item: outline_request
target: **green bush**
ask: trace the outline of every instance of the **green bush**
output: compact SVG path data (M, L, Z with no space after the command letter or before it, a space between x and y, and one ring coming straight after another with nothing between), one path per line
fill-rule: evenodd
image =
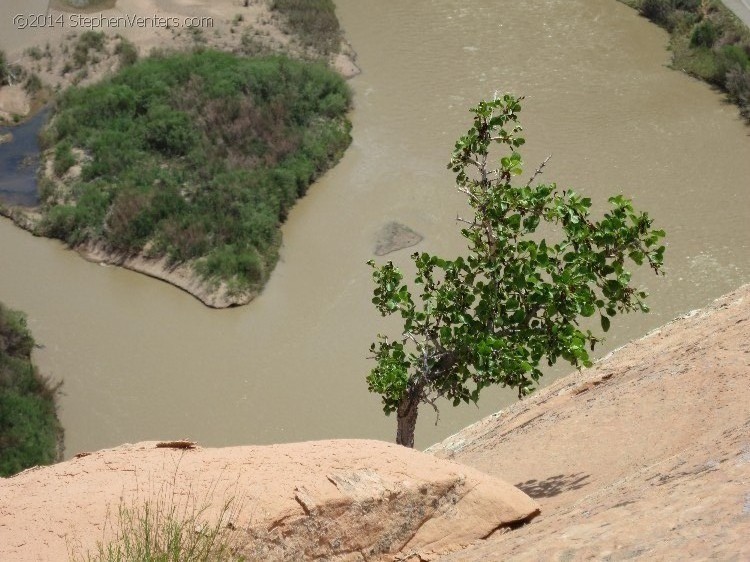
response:
M43 85L41 80L36 73L31 73L27 78L24 84L24 88L27 93L33 95L37 93L42 89Z
M728 71L726 78L726 88L731 99L740 106L741 114L746 118L750 118L750 68L741 68L737 66Z
M70 142L62 142L55 147L53 169L56 176L61 176L67 172L76 162L75 158L72 152Z
M69 89L61 96L46 137L61 153L61 163L69 145L83 150L92 157L83 166L79 182L71 186L75 201L68 206L50 202L40 232L62 239L73 245L89 240L101 241L120 252L138 253L148 245L150 255L167 256L172 263L200 259L199 273L207 278L234 279L235 285L255 290L263 284L278 259L279 226L298 197L304 194L310 183L340 157L350 142L349 125L345 117L352 97L344 80L321 64L311 64L277 56L251 59L206 50L198 53L149 57L121 70L115 77L93 86Z
M124 38L120 37L120 41L115 48L115 54L118 55L121 68L134 64L138 59L138 53L137 49L133 43Z
M0 87L8 84L9 74L9 70L6 55L4 51L0 50Z
M146 141L150 147L168 156L179 156L184 155L197 143L197 136L187 115L183 112L174 110L165 105L157 105L150 108L144 132Z
M640 11L641 15L662 26L670 30L673 24L672 19L674 8L670 0L643 0L640 7Z
M750 59L746 51L738 45L723 45L718 54L720 64L726 72L735 67L746 69L750 64Z
M335 14L335 6L332 0L272 0L271 9L282 14L294 34L301 38L304 45L312 47L322 55L327 55L338 51L341 40L341 32L338 19Z
M80 35L75 45L72 57L75 68L80 68L86 65L89 61L89 54L91 50L98 51L102 51L104 48L105 36L103 32L87 31Z
M59 444L62 438L62 429L56 417L55 399L57 388L50 385L31 363L30 359L34 341L26 325L25 317L21 313L9 309L0 303L0 476L8 476L31 466L54 463L59 455Z
M694 27L690 41L691 47L700 47L711 48L717 40L719 33L714 23L710 19L706 19Z
M701 4L701 0L675 0L674 4L675 8L689 12L695 12L700 8Z

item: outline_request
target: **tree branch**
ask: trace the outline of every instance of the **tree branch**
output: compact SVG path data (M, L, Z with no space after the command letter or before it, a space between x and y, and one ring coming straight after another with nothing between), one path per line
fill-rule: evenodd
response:
M542 173L544 168L547 163L551 158L551 154L547 156L547 157L536 170L526 185L526 187L530 187L532 182Z

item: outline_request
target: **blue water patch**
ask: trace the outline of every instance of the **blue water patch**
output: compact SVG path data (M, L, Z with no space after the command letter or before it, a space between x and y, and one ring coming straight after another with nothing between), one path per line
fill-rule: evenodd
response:
M10 132L13 137L11 142L0 144L0 201L8 205L32 207L39 203L39 196L37 186L37 173L39 165L39 156L40 150L38 136L49 115L49 109L44 109L28 121L14 127L0 127L0 136Z

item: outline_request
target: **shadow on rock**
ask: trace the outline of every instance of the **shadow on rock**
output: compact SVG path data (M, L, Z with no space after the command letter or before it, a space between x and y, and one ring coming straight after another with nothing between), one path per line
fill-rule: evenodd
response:
M585 475L579 473L568 475L556 475L541 481L533 479L514 485L532 498L553 497L567 491L580 489L588 484L589 475Z

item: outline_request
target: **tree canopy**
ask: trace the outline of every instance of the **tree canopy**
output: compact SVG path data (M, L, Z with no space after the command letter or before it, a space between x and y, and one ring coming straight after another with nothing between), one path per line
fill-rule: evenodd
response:
M649 265L657 274L662 271L664 246L659 243L666 233L652 228L652 219L644 212L637 212L628 199L619 194L608 199L611 207L599 221L591 217L592 200L571 190L559 190L554 183L532 185L544 168L544 162L526 184L514 185L511 181L522 173L522 158L517 149L524 144L518 120L522 99L508 94L472 107L473 125L456 143L448 166L456 175L456 187L466 195L475 216L469 220L461 219L461 233L468 243L468 256L447 259L423 252L411 255L417 270L412 285L404 284L403 274L391 261L379 267L371 260L375 285L373 302L383 316L398 314L403 321L403 334L393 340L381 334L371 348L376 364L367 378L370 392L380 393L385 414L397 413L397 442L412 448L419 404L446 398L455 405L477 401L483 388L496 384L517 389L519 398L531 392L543 374L540 368L543 359L551 367L560 357L575 367L591 365L589 353L600 339L591 330L580 327L581 319L598 315L602 331L607 331L615 314L637 310L647 312L646 293L633 286L626 264ZM506 152L494 166L489 153L493 145L500 145Z

